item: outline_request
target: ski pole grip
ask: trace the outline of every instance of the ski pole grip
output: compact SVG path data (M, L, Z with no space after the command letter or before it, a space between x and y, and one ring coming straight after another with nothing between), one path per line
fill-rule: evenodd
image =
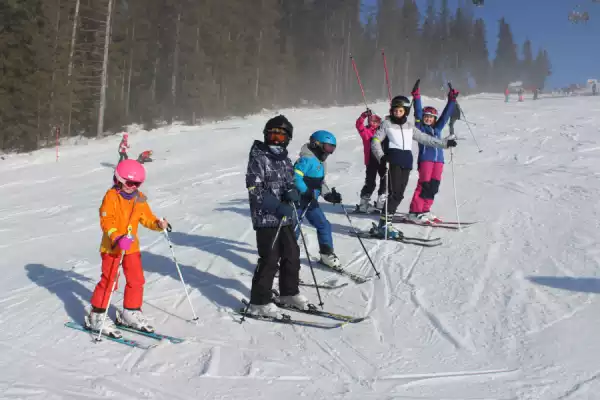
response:
M450 90L453 90L453 87L451 83L449 82L447 83Z

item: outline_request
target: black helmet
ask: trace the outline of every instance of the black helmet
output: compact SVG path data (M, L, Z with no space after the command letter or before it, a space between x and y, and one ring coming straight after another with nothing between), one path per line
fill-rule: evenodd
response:
M407 97L403 96L396 96L391 100L390 111L390 115L392 122L399 124L405 124L406 120L410 113L411 102ZM398 119L394 117L393 110L397 108L403 108L406 114L402 118Z
M268 120L264 128L263 133L265 136L272 129L277 128L284 129L288 135L291 140L293 136L293 127L289 120L283 115L279 115L275 117Z

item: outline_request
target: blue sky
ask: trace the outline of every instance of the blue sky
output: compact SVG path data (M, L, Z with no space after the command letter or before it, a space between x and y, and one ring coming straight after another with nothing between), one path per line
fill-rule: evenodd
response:
M525 39L531 39L535 55L541 45L549 52L554 74L547 80L547 87L565 86L571 83L584 83L589 78L600 79L600 3L594 3L590 0L485 0L485 6L473 9L475 18L484 18L488 30L487 41L492 59L497 45L498 20L504 16L510 25L521 57L521 46ZM585 24L572 24L568 19L569 12L575 9L578 4L581 11L588 11L591 19ZM469 0L448 0L452 11L459 4ZM426 8L427 0L416 0L422 14ZM362 0L365 5L376 4L376 0ZM440 5L442 0L437 0Z

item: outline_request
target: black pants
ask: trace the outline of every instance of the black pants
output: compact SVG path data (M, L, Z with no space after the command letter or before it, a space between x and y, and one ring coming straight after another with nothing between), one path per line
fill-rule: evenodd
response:
M404 197L404 193L410 176L411 169L402 168L396 165L390 165L389 175L390 181L389 195L387 201L387 211L390 216L393 216ZM382 212L382 217L385 217L385 211Z
M253 277L250 303L256 305L264 305L269 303L272 299L272 295L271 291L275 275L279 270L279 291L281 296L291 296L299 293L300 251L292 225L282 227L276 242L272 249L273 242L278 228L260 228L256 230L256 236L259 258L257 268Z
M378 194L381 195L386 193L386 188L387 184L386 179L386 163L379 163L376 157L372 153L366 169L366 174L365 183L360 193L360 198L370 198L376 187L376 179L378 174L380 178L379 181L379 187Z
M120 157L119 162L124 161L122 160L127 160L128 158L128 157L127 153L123 152L121 152L119 153Z

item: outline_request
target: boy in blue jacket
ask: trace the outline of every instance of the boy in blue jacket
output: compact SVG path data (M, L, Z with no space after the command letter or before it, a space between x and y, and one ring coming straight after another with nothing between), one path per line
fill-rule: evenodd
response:
M326 173L326 158L334 152L337 144L335 136L327 131L321 130L315 132L311 135L309 143L305 144L300 151L300 157L294 165L295 186L300 194L300 202L298 210L298 218L305 216L317 232L321 258L321 263L334 268L341 268L340 259L334 254L331 226L320 207L318 201L319 194L328 202L336 204L341 203L342 199L340 194L334 188L330 190L324 180ZM297 227L296 236L301 232Z
M444 150L420 144L419 145L418 167L419 175L419 180L412 199L410 207L409 220L415 223L425 224L438 223L443 222L438 218L430 212L434 199L439 189L444 165ZM413 93L415 114L415 127L422 132L440 139L442 138L442 131L449 119L453 113L458 93L454 88L448 94L448 101L442 113L438 119L438 111L433 107L422 107L421 99L419 89Z

